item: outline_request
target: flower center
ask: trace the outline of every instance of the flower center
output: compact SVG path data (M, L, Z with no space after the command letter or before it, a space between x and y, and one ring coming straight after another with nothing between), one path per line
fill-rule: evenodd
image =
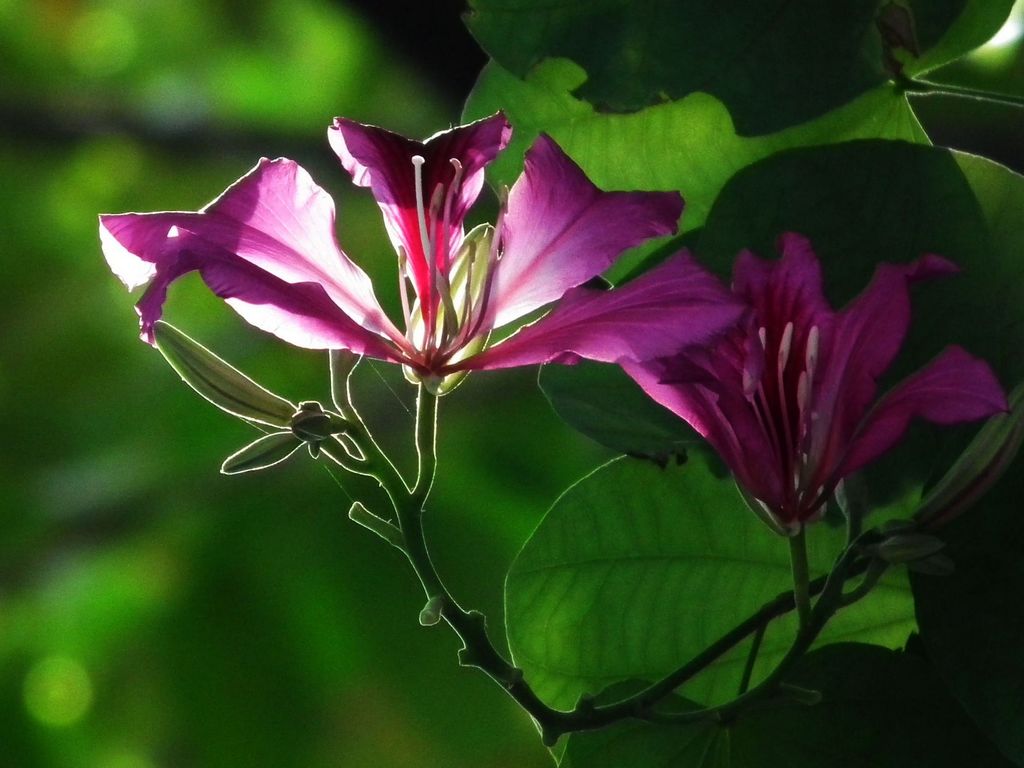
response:
M418 239L426 264L426 291L422 294L413 278L409 254L401 247L398 252L401 297L408 341L420 352L422 368L430 370L440 367L481 346L487 330L485 321L494 263L499 258L499 245L494 226L480 225L464 236L453 227L463 167L458 158L451 158L452 176L448 183L437 182L428 198L424 169L425 157L417 155L411 158L414 171L415 210ZM506 204L503 197L497 227L499 232ZM411 301L407 281L411 283L416 294Z
M462 163L454 157L449 161L453 168L453 177L447 185L439 182L431 194L429 207L426 203L423 174L424 158L418 154L411 158L414 170L416 214L421 248L427 268L428 285L426 295L417 295L417 306L409 306L407 290L404 285L408 268L408 255L400 253L400 267L405 268L401 275L408 339L421 351L428 353L445 347L458 330L458 319L453 298L450 277L448 271L451 266L451 243L453 235L451 221L454 199L460 184L463 171Z
M787 518L797 519L819 505L819 488L811 488L815 465L807 450L812 421L816 416L811 407L814 378L819 356L820 333L817 325L810 328L804 341L803 365L798 371L790 365L796 345L794 322L788 321L778 338L775 354L771 355L771 343L766 326L759 327L757 333L763 358L763 369L759 378L744 367L744 390L759 423L774 448L782 477L789 479L785 490Z

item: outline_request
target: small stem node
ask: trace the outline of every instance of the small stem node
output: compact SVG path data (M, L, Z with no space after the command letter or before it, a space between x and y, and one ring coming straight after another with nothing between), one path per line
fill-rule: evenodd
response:
M396 526L371 512L359 501L353 503L347 516L354 522L378 535L393 546L399 549L404 549L404 539L402 533Z

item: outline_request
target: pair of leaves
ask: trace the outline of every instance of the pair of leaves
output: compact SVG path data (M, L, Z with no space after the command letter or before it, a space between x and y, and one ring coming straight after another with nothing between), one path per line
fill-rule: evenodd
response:
M589 76L572 87L581 97L603 110L629 111L703 91L726 105L742 135L764 134L814 119L888 82L895 59L908 59L905 71L917 75L955 59L991 38L1008 16L1013 0L904 0L898 4L869 0L750 0L733 8L715 0L570 0L554 4L544 0L472 0L467 22L476 39L495 61L516 76L525 77L546 60L561 57L575 62Z

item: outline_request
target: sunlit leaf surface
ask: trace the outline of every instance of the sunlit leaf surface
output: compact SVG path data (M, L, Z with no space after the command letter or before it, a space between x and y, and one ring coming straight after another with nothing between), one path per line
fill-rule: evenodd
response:
M788 545L746 509L730 479L715 476L697 456L684 465L661 468L649 462L625 459L606 465L572 487L554 505L513 564L506 583L506 609L510 643L517 663L540 693L558 707L571 707L582 693L593 694L618 681L634 679L655 680L675 669L791 585ZM822 641L845 639L901 646L914 626L912 601L904 574L893 571L871 597L839 615L822 636ZM715 704L735 694L746 653L742 644L680 690L688 699ZM765 674L787 649L796 627L792 615L772 623L765 637L754 677ZM841 532L821 524L811 531L813 573L827 573L841 543Z

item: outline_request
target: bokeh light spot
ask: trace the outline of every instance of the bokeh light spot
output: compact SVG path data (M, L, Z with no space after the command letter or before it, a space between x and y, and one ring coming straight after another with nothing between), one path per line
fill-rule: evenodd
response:
M66 657L52 656L40 660L26 675L24 686L24 695L26 707L31 716L43 724L56 727L68 726L80 721L87 713L93 701L93 688L88 672L78 661Z
M1024 0L1017 0L1007 19L1003 25L990 40L968 55L968 60L974 64L989 69L1002 69L1011 65L1016 59L1021 42L1024 37Z
M77 19L71 31L68 43L68 53L74 65L86 75L101 77L117 73L131 64L137 54L138 40L134 25L128 17L114 9L97 9L83 14Z
M109 755L98 764L97 768L155 768L155 764L149 758L142 754L136 752L124 751L119 751Z
M988 42L984 44L983 48L1001 48L1012 45L1018 41L1024 33L1024 24L1018 16L1011 16L1003 26Z

